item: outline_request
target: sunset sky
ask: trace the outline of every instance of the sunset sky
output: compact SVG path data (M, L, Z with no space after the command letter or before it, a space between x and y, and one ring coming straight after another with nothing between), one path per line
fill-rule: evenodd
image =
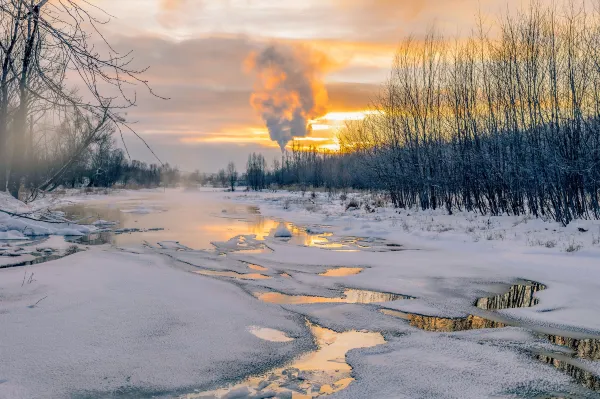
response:
M171 99L167 101L154 98L140 88L138 95L138 106L127 113L136 130L149 142L163 161L180 166L184 170L215 171L233 159L242 170L248 153L259 150L270 159L280 154L279 146L271 140L259 113L249 104L256 78L243 67L250 54L255 53L274 43L290 46L300 46L309 54L323 58L318 75L322 80L328 95L322 118L313 121L313 133L304 142L335 148L334 132L347 118L359 118L388 74L395 48L400 40L410 34L422 35L432 26L451 36L466 36L472 28L479 10L485 16L493 16L509 9L515 10L522 2L515 0L162 0L92 0L115 18L101 30L118 49L133 49L137 65L151 67L146 76L157 93ZM152 157L137 140L130 136L125 137L133 158L151 161Z

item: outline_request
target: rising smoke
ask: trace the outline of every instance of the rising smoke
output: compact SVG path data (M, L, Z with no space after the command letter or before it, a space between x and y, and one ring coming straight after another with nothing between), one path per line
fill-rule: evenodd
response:
M271 140L277 142L283 151L286 145L296 137L304 137L310 134L311 129L307 122L324 114L327 101L327 94L322 81L323 72L326 66L327 60L323 57L302 47L279 44L269 46L261 52L251 54L246 63L248 71L253 72L256 76L255 88L250 100L252 107L259 112L268 129Z

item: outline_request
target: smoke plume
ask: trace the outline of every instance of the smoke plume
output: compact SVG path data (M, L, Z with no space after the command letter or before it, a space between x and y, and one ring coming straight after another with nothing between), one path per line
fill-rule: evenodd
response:
M249 103L259 112L268 129L271 140L277 142L283 151L286 145L296 137L304 137L311 133L311 129L308 125L308 121L324 114L327 101L327 93L322 81L322 76L327 64L327 59L303 47L278 44L269 46L261 52L251 54L247 60L246 65L249 72L253 72L256 77L255 87Z

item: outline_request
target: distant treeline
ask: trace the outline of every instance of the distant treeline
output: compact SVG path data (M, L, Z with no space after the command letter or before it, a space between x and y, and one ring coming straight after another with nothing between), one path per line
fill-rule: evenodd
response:
M564 9L544 8L536 3L526 12L502 18L496 25L481 24L472 37L452 44L434 32L423 39L407 39L398 49L390 78L384 85L369 114L364 120L349 123L338 135L343 149L340 153L294 150L269 167L262 156L254 154L249 158L246 174L250 188L261 189L273 184L337 188L356 188L386 191L392 203L398 208L417 207L424 209L446 208L449 213L459 210L475 211L491 215L530 215L551 218L566 224L576 218L600 218L600 45L600 16L588 14L574 3Z
M73 118L65 118L61 124L47 133L51 139L43 141L43 149L30 155L29 162L29 174L24 189L37 187L48 180L48 171L58 171L63 168L59 175L52 179L52 184L47 187L45 191L52 191L59 187L69 188L88 187L155 187L161 185L173 185L180 181L179 170L167 164L161 166L128 159L124 151L116 146L112 129L105 129L88 145L81 151L75 151L86 137L79 130L84 124L81 119Z
M326 151L319 151L314 148L304 149L294 144L291 150L283 153L281 159L274 159L271 165L268 165L266 160L261 154L253 153L249 156L246 167L246 171L242 178L250 190L258 190L273 188L295 186L300 190L305 191L310 188L328 188L331 192L350 188L363 189L373 188L367 181L368 177L361 173L355 173L357 165L356 157L351 154L342 154Z

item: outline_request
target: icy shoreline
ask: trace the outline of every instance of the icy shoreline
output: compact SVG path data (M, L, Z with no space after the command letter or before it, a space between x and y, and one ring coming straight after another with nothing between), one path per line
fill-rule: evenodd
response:
M600 337L600 252L592 241L599 222L581 222L565 228L541 221L423 213L397 214L392 208L349 210L338 200L331 202L323 195L308 199L292 193L227 193L204 190L191 193L173 189L163 195L165 200L225 203L229 201L256 204L263 214L298 225L269 224L271 231L260 233L269 251L237 251L255 243L253 238L244 236L217 244L228 248L214 252L194 250L183 245L132 246L122 249L103 246L40 265L0 271L0 323L8 327L0 332L0 356L10 360L0 365L0 397L40 397L39 391L50 397L87 393L96 398L108 395L166 395L219 388L289 363L297 355L314 347L305 319L336 332L357 331L382 333L387 342L372 348L351 350L346 357L356 381L332 396L336 398L390 397L427 398L531 397L552 391L592 397L597 394L578 385L565 373L534 358L535 351L569 351L568 347L554 345L538 334L560 332L564 337ZM425 331L413 322L380 312L384 309L456 320L481 311L472 305L478 299L506 292L510 285L522 280L541 282L546 289L533 293L539 301L536 306L497 310L498 317L509 318L516 327L459 331ZM277 330L291 340L267 341L252 334L256 329ZM583 243L580 250L567 252L560 245L574 238ZM575 359L600 376L597 361ZM554 248L529 244L537 240L557 240ZM293 240L299 228L306 241ZM125 191L119 198L137 196ZM70 199L85 202L85 196ZM302 297L313 298L304 304Z

